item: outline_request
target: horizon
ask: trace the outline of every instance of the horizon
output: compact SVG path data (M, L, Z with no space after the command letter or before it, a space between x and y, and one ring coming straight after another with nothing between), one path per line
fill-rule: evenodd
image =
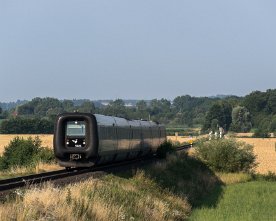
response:
M176 97L187 96L189 96L197 98L206 98L204 97L211 98L219 98L223 97L222 99L226 97L233 97L231 96L242 98L240 97L244 97L252 93L252 92L259 91L264 93L265 92L268 90L276 90L276 88L269 88L263 91L258 90L254 90L249 93L242 96L231 94L220 94L208 96L195 96L188 94L178 95L175 97L171 99L164 98L160 97L162 98L141 99L135 98L119 98L111 99L113 98L98 99L80 98L61 98L45 96L46 97L35 97L28 99L19 99L11 101L4 101L0 100L0 103L13 103L22 102L26 101L29 102L35 98L52 98L57 99L61 101L68 100L81 100L100 101L113 101L119 99L123 100L124 101L139 101L143 100L146 101L150 101L155 99L159 100L164 99L166 99L172 102Z

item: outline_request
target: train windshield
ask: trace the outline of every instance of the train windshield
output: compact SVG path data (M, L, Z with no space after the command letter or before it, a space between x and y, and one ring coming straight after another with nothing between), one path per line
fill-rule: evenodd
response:
M84 121L68 121L66 127L66 136L81 136L81 137L85 136L86 130L86 126Z

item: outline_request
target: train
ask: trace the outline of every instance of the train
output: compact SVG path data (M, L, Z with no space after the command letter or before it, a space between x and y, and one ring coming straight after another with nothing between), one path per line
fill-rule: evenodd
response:
M134 159L155 153L157 149L162 143L166 141L166 134L165 127L158 123L152 121L136 120L131 120L124 118L112 116L107 116L99 114L81 113L65 113L57 115L55 126L53 143L55 156L60 166L67 168L65 169L90 167L101 164L105 164Z

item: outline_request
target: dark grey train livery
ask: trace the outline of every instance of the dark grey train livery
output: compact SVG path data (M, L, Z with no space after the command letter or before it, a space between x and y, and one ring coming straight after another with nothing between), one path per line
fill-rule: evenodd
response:
M66 113L58 115L55 126L54 141L54 153L60 165L67 168L74 167L89 167L93 165L125 160L132 159L154 153L159 146L166 140L166 134L164 126L158 124L150 121L130 120L122 118L96 114L80 113Z

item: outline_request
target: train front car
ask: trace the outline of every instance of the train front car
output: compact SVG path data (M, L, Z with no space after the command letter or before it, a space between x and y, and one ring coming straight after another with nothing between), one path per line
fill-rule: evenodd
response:
M161 143L163 143L166 139L166 135L164 126L149 121L129 120L122 118L110 116L106 116L97 114L79 113L67 113L58 115L56 122L54 137L54 153L60 165L67 168L76 167L90 167L96 164L104 164L132 159L154 153Z
M64 167L68 168L73 167L90 167L94 165L97 159L98 153L98 144L97 127L97 123L94 115L86 113L66 113L58 115L55 126L54 141L54 152L59 164Z

